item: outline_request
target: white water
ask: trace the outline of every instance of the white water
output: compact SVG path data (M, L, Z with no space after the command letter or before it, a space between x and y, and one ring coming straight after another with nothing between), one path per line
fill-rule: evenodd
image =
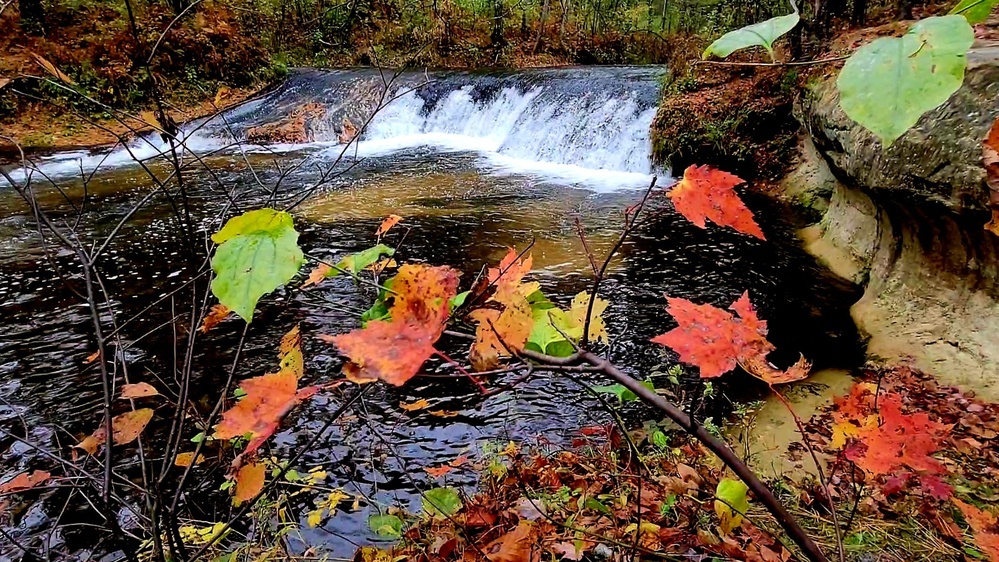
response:
M647 186L653 173L649 132L656 109L640 102L639 93L618 86L609 91L599 87L593 89L565 88L556 80L525 87L510 83L487 95L476 89L475 82L442 94L435 104L427 102L424 94L413 90L401 95L377 112L359 141L348 147L337 145L336 135L324 124L312 125L315 142L294 145L244 146L247 151L260 149L268 152L311 151L315 160L331 162L343 153L351 157L376 157L424 146L446 151L478 153L481 167L491 173L528 175L603 191ZM155 134L133 141L128 150L121 148L99 156L81 152L57 154L40 160L38 168L51 178L79 173L81 168L88 173L98 167L105 169L135 164L134 159L147 160L168 148ZM200 154L226 147L227 140L219 133L210 134L192 127L186 137L187 150ZM230 112L229 119L249 113L258 100ZM11 174L18 179L24 178L18 169ZM343 105L344 98L329 102Z

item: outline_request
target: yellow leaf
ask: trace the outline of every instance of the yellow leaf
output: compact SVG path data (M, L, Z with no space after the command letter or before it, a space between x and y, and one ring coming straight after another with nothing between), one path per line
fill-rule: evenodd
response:
M194 459L194 452L185 452L177 455L174 462L175 466L184 467L192 466L192 460L194 465L199 464L205 460L205 457L203 455L199 454L196 461Z
M608 305L606 300L596 297L594 301L589 329L589 341L601 341L608 344L608 334L606 330L606 326L602 316ZM585 325L586 313L589 305L590 297L589 292L583 291L576 295L571 304L569 315L579 329L580 337L582 334L582 330Z
M436 417L447 418L459 416L459 412L446 410L434 410L427 413Z
M414 402L410 403L399 402L399 407L405 411L409 411L410 412L420 410L426 408L430 406L430 402L425 399L420 399Z
M325 510L324 508L319 508L319 509L308 511L307 522L308 527L313 528L317 527L321 524Z

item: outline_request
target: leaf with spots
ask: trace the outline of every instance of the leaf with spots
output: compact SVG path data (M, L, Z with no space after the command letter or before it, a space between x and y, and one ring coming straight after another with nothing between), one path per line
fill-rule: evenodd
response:
M489 268L487 278L494 291L482 307L472 311L467 317L477 323L476 338L469 352L469 358L474 369L482 371L494 368L499 365L501 358L509 357L524 349L533 331L535 316L527 297L538 290L539 283L524 283L523 278L531 270L533 262L531 255L521 258L511 247L497 268Z
M706 220L710 220L720 226L733 228L739 232L761 239L765 239L763 232L755 221L752 213L735 191L735 187L745 182L734 175L706 166L692 165L685 170L683 178L667 193L677 211L695 225L701 228L706 228Z
M449 313L448 302L457 294L458 272L451 268L408 264L401 267L391 283L392 295L387 318L368 321L364 327L336 336L320 336L323 340L334 344L351 362L351 372L355 378L378 379L400 387L418 373L424 362L436 352L434 345L443 332Z
M160 395L156 388L149 384L144 382L139 383L129 384L122 385L120 398L125 399L135 399Z
M381 237L402 220L401 216L395 214L391 214L386 217L380 225L375 233L377 237Z

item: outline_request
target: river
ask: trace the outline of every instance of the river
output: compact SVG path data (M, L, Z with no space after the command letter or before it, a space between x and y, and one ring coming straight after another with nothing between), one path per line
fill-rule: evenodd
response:
M577 217L585 226L592 251L604 255L620 228L623 210L637 201L654 175L666 186L670 175L651 164L649 130L659 93L661 69L592 67L503 73L409 73L390 77L372 70L294 71L284 85L209 122L195 121L183 127L193 165L184 173L188 202L202 250L219 211L231 197L244 209L266 204L291 205L306 254L330 260L373 244L376 225L390 212L402 215L408 232L398 258L459 267L467 284L483 265L495 264L509 247L532 248L537 279L547 293L563 305L590 282L590 267L575 227ZM606 316L612 339L611 358L641 377L671 358L647 339L672 327L663 293L726 307L748 289L780 350L772 358L790 363L801 351L819 367L854 368L862 354L847 311L856 289L835 279L804 252L794 231L805 223L791 208L760 194L744 194L768 238L766 242L712 226L702 231L655 200L662 212L624 248L602 293L612 304ZM509 440L564 445L579 428L607 422L611 417L573 381L544 376L485 400L472 385L458 379L427 376L400 388L379 386L302 461L305 466L326 466L331 483L383 505L420 506L414 488L434 486L422 469ZM53 265L73 262L65 250L46 255L28 208L8 185L0 184L0 422L44 449L67 455L73 440L100 423L101 379L84 359L96 349L87 307L69 291ZM188 241L178 234L178 220L168 200L156 194L131 217L128 211L154 188L135 158L163 178L169 169L156 155L163 143L154 134L110 152L54 154L38 161L32 182L42 206L58 219L73 222L87 194L76 231L83 240L102 240L128 216L99 262L117 319L129 318L192 277ZM307 382L326 382L337 377L343 361L315 336L343 332L357 326L357 311L369 307L371 296L339 277L309 291L285 290L264 299L250 329L244 376L260 375L271 367L279 336L298 322L304 331ZM169 300L121 330L131 376L169 389L173 384L174 347ZM205 337L197 355L192 401L203 408L223 380L242 327L230 320ZM303 541L349 558L355 545L373 541L366 522L373 505L363 501L357 510L345 509L318 529L303 529ZM307 102L324 106L326 116L309 123L309 142L260 146L233 143L254 127L289 115ZM341 395L321 395L297 409L273 441L272 454L284 456L322 424ZM43 540L66 496L48 493L5 527L5 532L26 542ZM50 542L53 549L83 559L99 544L86 526L58 528ZM1 439L3 473L48 466L33 448ZM760 387L746 376L730 375L721 388L736 400L759 395ZM371 119L359 141L347 148L338 143L338 129L345 117L355 123ZM445 418L398 408L421 397L458 415ZM449 484L473 486L474 473L461 469L445 476ZM637 422L651 413L631 404L628 418ZM0 545L0 558L15 551Z

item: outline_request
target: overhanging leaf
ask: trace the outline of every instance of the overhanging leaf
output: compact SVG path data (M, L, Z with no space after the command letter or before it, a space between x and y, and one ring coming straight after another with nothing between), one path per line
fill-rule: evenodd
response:
M706 228L706 220L710 220L720 226L728 227L763 240L764 234L756 222L751 212L733 188L745 182L740 177L706 166L691 165L685 170L683 178L667 194L676 210L688 220L700 228Z
M298 234L294 228L292 216L285 212L266 208L247 212L229 220L223 228L212 236L212 240L219 245L212 260L212 267L216 275L211 284L212 291L222 304L228 307L249 323L259 298L285 284L297 273L304 260L304 255L297 242Z
M915 124L923 114L945 103L963 82L966 65L966 53L974 41L974 33L964 16L952 15L941 17L931 17L918 22L903 37L878 39L858 49L846 62L837 80L843 111L852 119L879 137L886 148Z
M792 30L799 23L800 18L797 12L783 16L775 17L768 20L744 27L727 33L709 45L701 57L705 59L712 55L724 58L736 51L753 47L762 47L766 49L772 61L774 60L773 43L780 37Z
M984 22L988 17L997 4L999 4L999 0L962 0L948 13L952 15L961 15L965 17L970 24L976 24Z

